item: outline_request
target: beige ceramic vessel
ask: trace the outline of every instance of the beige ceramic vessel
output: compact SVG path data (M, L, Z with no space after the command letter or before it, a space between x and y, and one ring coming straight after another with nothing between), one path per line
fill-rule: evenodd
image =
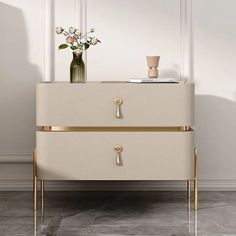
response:
M158 70L157 68L159 65L160 56L148 56L146 57L148 66L149 67L148 72L148 77L151 78L157 78L158 76Z

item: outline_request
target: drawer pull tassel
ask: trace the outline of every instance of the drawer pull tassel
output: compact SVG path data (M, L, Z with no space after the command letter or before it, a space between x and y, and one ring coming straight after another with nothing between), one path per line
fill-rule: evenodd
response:
M123 162L121 157L121 153L123 149L121 145L116 145L114 149L115 149L116 155L116 165L121 167L122 165L123 167Z
M116 110L116 117L117 119L121 119L122 118L121 109L121 105L123 102L124 101L120 98L116 98L115 100Z

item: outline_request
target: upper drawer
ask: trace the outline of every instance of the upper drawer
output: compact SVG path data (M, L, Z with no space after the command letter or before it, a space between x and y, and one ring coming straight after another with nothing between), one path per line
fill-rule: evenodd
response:
M58 83L41 83L37 85L37 126L58 126L101 127L120 126L124 127L128 126L133 127L144 126L165 126L169 127L176 126L193 126L194 98L194 87L193 83L166 84L142 84L120 83L95 83L78 84L62 83ZM122 104L115 104L116 97L122 99ZM117 112L120 112L120 118L117 118Z

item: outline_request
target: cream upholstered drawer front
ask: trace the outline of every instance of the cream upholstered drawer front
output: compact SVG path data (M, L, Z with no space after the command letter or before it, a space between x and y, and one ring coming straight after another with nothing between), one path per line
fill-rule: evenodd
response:
M142 84L120 83L103 83L98 83L75 84L65 83L41 83L37 85L37 126L61 126L66 127L71 126L78 127L116 127L120 126L127 127L148 127L157 126L161 127L174 126L193 126L193 105L194 87L193 83L165 84Z
M184 180L193 179L193 131L183 132L45 132L37 131L37 174L39 179L50 180ZM120 151L114 148L118 145L122 146ZM120 162L117 163L118 157Z

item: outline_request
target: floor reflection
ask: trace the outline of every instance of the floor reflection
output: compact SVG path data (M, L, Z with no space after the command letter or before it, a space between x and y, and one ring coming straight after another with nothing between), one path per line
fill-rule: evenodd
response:
M84 235L88 236L93 235L173 235L178 236L187 235L198 236L197 213L193 208L193 199L186 199L183 192L174 193L174 192L121 192L110 192L104 193L84 192L82 193L72 193L62 196L57 195L55 200L53 201L51 193L44 199L40 199L39 209L34 212L34 236L44 235L47 236L56 235L61 236L80 235Z
M92 236L116 236L129 235L146 236L150 235L167 236L204 236L208 235L215 236L236 235L236 192L199 192L199 207L198 211L193 211L193 198L190 203L186 198L186 192L77 192L50 192L46 191L43 212L40 198L39 200L39 209L34 213L32 209L32 201L33 197L31 192L0 192L0 236L7 236Z

